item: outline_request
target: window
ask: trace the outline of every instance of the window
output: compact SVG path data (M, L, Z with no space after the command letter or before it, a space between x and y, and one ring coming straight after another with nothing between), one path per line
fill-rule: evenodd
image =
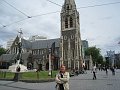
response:
M64 36L64 40L67 40L67 36Z
M76 42L78 40L76 36Z
M74 18L70 17L70 28L73 27L73 19Z
M33 55L35 55L35 50L33 50Z
M79 15L77 18L78 23L79 25Z
M71 39L74 39L74 35L71 35Z
M46 53L46 49L44 49L44 53Z
M43 50L41 50L41 56L43 54Z
M35 50L35 51L36 56L38 51L36 50Z
M69 10L69 6L67 6L67 10Z
M72 51L73 57L74 59L74 48Z
M67 59L67 50L64 50L64 59Z
M65 18L65 28L68 28L68 18Z
M40 49L39 51L39 56L40 54Z

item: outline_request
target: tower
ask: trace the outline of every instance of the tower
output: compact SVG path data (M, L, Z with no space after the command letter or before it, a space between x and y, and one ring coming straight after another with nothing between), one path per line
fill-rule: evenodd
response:
M62 5L61 16L61 45L60 43L61 55L60 64L64 64L68 69L80 69L82 66L82 62L81 47L81 43L80 28L79 16L79 12L77 11L75 1L73 0L65 0L63 7Z

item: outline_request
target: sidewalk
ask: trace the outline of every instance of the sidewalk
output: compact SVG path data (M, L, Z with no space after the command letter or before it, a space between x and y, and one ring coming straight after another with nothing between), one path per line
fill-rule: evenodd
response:
M117 70L116 73L115 77L114 75L113 77L111 72L110 70L108 76L105 75L107 74L103 71L98 71L97 76L97 80L92 80L92 75L91 71L87 71L87 74L80 74L79 76L71 77L70 80L70 90L120 90L120 70ZM54 82L39 83L35 82L37 83L28 83L22 82L6 81L1 81L0 79L0 90L55 90L55 87L56 83Z
M93 80L92 77L93 79L91 71L87 71L87 74L82 74L77 77L72 77L70 81L70 86L71 90L120 90L120 70L117 70L116 73L115 77L114 75L113 77L111 71L108 72L108 77L105 72L106 71L98 71L97 74L97 80Z

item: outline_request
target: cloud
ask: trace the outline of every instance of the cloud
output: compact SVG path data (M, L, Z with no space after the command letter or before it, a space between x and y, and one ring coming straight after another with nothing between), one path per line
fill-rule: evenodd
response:
M116 41L120 42L120 37L119 35L116 39L115 37L115 41Z
M120 6L116 5L109 5L111 6L101 7L96 7L92 8L80 9L78 10L80 14L80 18L81 38L83 39L87 39L89 42L90 46L96 45L99 49L100 47L102 52L103 53L107 52L105 51L110 49L115 50L120 50L118 45L117 43L120 39L120 35L119 31L120 27L119 22L120 24L120 17L119 19L120 14L119 10ZM12 38L18 34L17 32L21 27L22 29L24 34L22 35L25 37L29 37L32 35L41 35L46 36L49 38L59 38L60 36L61 27L60 18L60 13L58 12L58 13L41 16L29 19L27 19L21 22L13 24L5 28L2 28L1 30L2 25L0 25L0 44L5 44L8 39L9 41L9 38ZM39 15L41 14L55 11L60 11L61 9L62 8L58 6L46 1L47 0L5 0L7 1L18 9L30 16ZM19 20L26 18L26 16L17 11L8 5L6 4L1 0L0 3L0 23L4 25L6 25ZM89 1L91 0L87 0L81 1L83 0L76 0L77 6L78 7L98 4L99 2L100 1L93 0L93 2ZM63 5L64 0L51 0L61 5ZM107 3L107 1L102 1L102 3Z
M114 18L111 16L108 16L100 18L100 20L108 20Z

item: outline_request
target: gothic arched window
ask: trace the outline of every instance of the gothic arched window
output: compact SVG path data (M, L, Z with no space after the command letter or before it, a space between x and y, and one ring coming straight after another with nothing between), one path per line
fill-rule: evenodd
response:
M69 10L69 4L67 7L67 10Z
M68 18L65 18L65 28L68 28Z
M79 25L79 15L77 18L78 23Z
M71 35L71 39L74 39L74 35Z
M70 27L73 27L73 19L74 18L70 17Z
M67 36L64 36L64 40L67 40Z

